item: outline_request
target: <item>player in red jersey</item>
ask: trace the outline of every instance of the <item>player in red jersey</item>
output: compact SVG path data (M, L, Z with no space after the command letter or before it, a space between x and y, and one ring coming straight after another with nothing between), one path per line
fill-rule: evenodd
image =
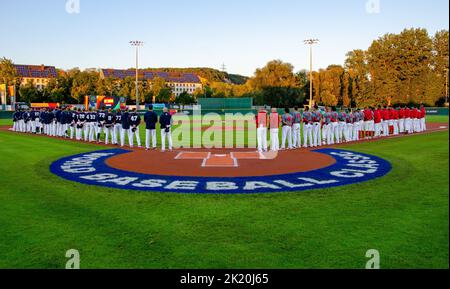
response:
M399 113L399 133L402 134L405 132L405 109L401 107L400 106L398 111Z
M382 124L382 117L381 106L377 106L379 107L374 111L374 116L375 134L375 138L377 138L381 136Z

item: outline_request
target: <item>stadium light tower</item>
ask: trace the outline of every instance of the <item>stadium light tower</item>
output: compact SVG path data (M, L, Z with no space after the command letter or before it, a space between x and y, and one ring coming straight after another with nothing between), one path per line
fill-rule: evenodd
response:
M449 82L448 83L449 69L447 68L444 70L446 74L446 80L445 93L446 95L445 100L445 104L448 104L449 102L449 92L448 88Z
M313 48L312 50L313 45L319 43L319 40L317 39L306 39L308 40L304 40L304 42L305 44L310 46L310 103L309 101L310 108L312 108L313 102L313 81L312 70L313 52Z
M135 82L136 88L136 108L139 112L139 92L138 79L139 73L138 75L139 65L139 47L142 47L144 44L144 42L140 41L130 41L131 46L136 47L136 84Z

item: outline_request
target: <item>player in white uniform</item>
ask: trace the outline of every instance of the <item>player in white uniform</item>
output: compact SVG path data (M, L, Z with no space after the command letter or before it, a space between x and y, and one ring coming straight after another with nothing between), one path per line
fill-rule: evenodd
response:
M293 148L301 148L301 129L302 117L297 106L294 109L293 117L294 119L293 126L292 131L293 129L292 135L293 133Z
M282 141L281 150L287 149L286 148L286 141L288 146L287 147L288 149L292 149L292 132L293 118L290 112L289 108L286 108L284 113L282 117Z
M351 142L353 139L353 119L352 112L351 110L347 110L346 113L346 134L347 132L346 138L346 142Z
M123 111L119 110L115 113L115 117L113 131L112 135L113 137L113 142L112 140L113 145L117 145L121 142L120 138L122 134L122 112Z
M267 131L269 120L268 114L267 114L266 110L262 109L258 112L256 120L257 132L257 139L258 151L261 152L267 152Z
M331 112L329 107L326 107L324 116L323 117L323 135L325 139L323 142L324 144L329 145L332 143L333 134L332 131Z
M321 130L322 115L321 114L318 110L318 106L316 104L311 112L313 124L312 126L313 144L312 142L313 147L317 147L322 145Z
M313 137L312 132L313 122L313 118L312 114L309 110L309 109L310 108L305 106L303 114L303 130L304 142L303 146L304 148L308 148L308 146L313 147Z
M270 131L271 151L275 152L279 150L280 149L279 140L280 117L278 113L276 108L272 108L272 111L269 117Z

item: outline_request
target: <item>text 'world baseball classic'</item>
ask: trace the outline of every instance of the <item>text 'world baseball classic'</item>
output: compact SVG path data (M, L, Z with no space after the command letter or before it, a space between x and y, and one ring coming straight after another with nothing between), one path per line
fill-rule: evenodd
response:
M51 172L65 179L83 184L130 190L157 192L192 193L238 194L286 192L292 192L348 185L359 183L385 176L392 168L389 162L378 157L350 151L333 149L322 149L313 151L331 156L336 160L335 164L317 170L280 175L239 177L189 177L154 175L144 174L120 170L107 165L105 160L118 155L129 153L129 151L120 149L107 150L77 155L61 159L53 163L50 168Z

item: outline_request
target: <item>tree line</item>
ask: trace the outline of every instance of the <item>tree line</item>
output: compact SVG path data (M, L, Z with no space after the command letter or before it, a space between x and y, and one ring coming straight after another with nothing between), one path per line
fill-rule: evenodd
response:
M355 107L374 106L380 104L408 104L443 105L449 61L449 34L447 30L438 31L434 36L430 36L426 29L406 29L398 34L387 34L374 41L367 50L354 50L347 53L344 65L331 65L326 68L313 72L313 94L315 102L322 105ZM289 107L306 104L309 98L310 79L307 70L295 72L293 66L280 60L272 60L265 67L257 69L252 77L248 78L208 68L190 68L180 69L172 68L150 69L154 71L179 72L187 72L199 74L204 88L195 91L193 95L185 93L176 98L165 80L157 77L152 82L144 81L139 83L140 102L176 102L182 104L194 103L197 97L252 97L256 105L268 105L276 107ZM30 83L19 86L20 81L11 60L3 58L0 62L0 82L9 85L16 84L20 100L30 102L83 103L85 95L115 95L127 97L132 104L136 99L135 78L129 77L124 79L102 78L99 70L89 69L82 71L77 68L65 71L58 69L56 78L51 80L43 90L38 90Z

